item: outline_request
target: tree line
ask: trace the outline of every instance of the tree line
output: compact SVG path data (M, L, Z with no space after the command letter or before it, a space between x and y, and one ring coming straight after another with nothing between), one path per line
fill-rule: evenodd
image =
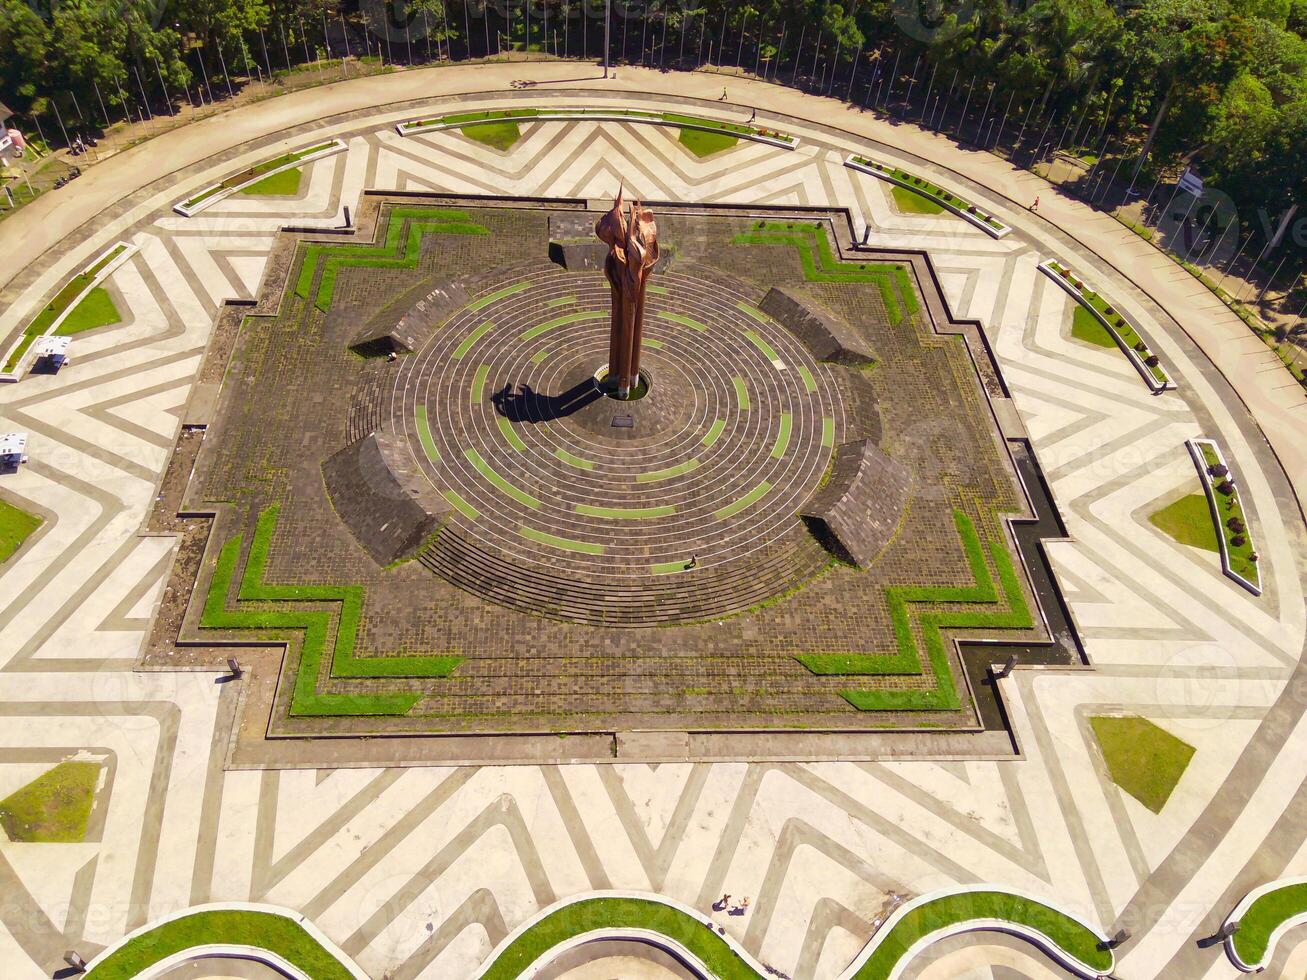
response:
M1074 122L1073 143L1092 152L1115 146L1132 153L1131 167L1150 174L1192 162L1247 214L1259 208L1272 215L1307 200L1307 0L844 0L628 0L613 0L609 52L614 60L683 68L711 60L862 102L889 92L900 98L996 103L1019 118ZM205 85L211 97L246 79L344 53L393 61L494 56L510 46L575 57L602 57L604 0L253 0L0 0L0 100L19 114L85 120L121 118L136 106L176 100Z

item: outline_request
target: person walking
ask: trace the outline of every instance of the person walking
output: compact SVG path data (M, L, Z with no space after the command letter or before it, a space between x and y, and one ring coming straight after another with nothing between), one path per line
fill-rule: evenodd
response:
M723 102L727 100L727 87L724 85L722 94L718 100Z
M1030 207L1030 212L1037 212L1039 208L1040 200L1039 196L1036 196L1033 202Z

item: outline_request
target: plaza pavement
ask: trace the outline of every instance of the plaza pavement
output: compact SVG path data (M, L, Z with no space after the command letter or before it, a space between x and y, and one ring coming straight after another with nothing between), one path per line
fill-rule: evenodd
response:
M754 897L749 915L722 921L756 956L797 978L835 976L853 957L890 899L954 883L996 881L1044 894L1112 931L1125 923L1135 936L1121 951L1120 977L1229 977L1220 949L1197 947L1249 886L1307 869L1307 724L1302 719L1303 529L1296 499L1254 419L1300 489L1302 395L1265 371L1276 359L1200 286L1112 220L1047 192L1038 217L1023 210L1035 179L930 135L763 83L728 82L733 101L757 101L760 121L801 137L796 152L750 143L700 161L675 142L675 130L615 123L530 123L506 154L451 133L399 138L393 123L439 111L441 94L476 91L457 107L624 101L676 109L720 94L721 78L620 70L618 79L507 91L512 78L556 79L591 74L578 65L495 65L397 73L290 95L196 124L116 157L0 224L4 245L19 241L33 260L10 273L0 336L18 329L59 283L115 239L140 246L108 282L125 322L79 338L71 369L0 389L0 427L31 431L31 464L0 482L6 498L47 516L46 527L0 575L0 797L55 759L88 749L111 762L92 840L64 846L0 843L0 962L13 977L46 976L69 946L88 954L134 927L187 903L252 899L300 909L376 977L466 976L508 930L555 899L596 887L653 890L704 907L724 891ZM337 224L365 187L606 198L621 177L634 195L692 200L848 206L873 243L928 248L955 313L983 321L1071 534L1047 547L1096 669L1019 670L1001 684L1023 756L1018 762L976 761L225 771L223 765L240 689L204 673L132 672L137 650L167 575L171 539L139 536L220 300L254 295L278 226ZM1217 437L1236 467L1261 553L1267 593L1257 600L1222 577L1212 555L1175 544L1146 520L1153 508L1199 487L1182 441L1197 434ZM1162 813L1150 813L1108 781L1086 718L1123 709L1149 718L1198 750ZM1074 266L1139 323L1180 387L1155 398L1117 351L1091 348L1070 338L1070 299L1035 267L1052 255ZM949 216L899 215L884 184L841 166L851 149L898 162L989 206L1016 231L1000 242ZM187 220L168 208L213 180L291 148L339 134L349 151L311 164L297 200L232 197ZM943 944L913 966L913 976L1056 977L1053 966L1026 947L977 936ZM743 119L740 106L701 104L695 111ZM1276 967L1302 954L1289 941Z

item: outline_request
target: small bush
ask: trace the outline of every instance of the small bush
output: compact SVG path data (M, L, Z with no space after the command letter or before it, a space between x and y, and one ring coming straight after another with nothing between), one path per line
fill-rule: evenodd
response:
M1115 315L1115 310L1111 305L1107 305L1104 311L1106 315L1111 316Z
M1236 547L1242 547L1246 542L1246 537L1240 534L1236 534L1231 539L1231 543Z
M1226 522L1228 528L1235 533L1242 533L1247 529L1238 516L1233 516Z
M1227 479L1218 484L1216 488L1219 492L1225 495L1229 495L1233 493L1234 487L1233 483Z
M1220 463L1216 463L1211 465L1207 468L1207 472L1212 476L1218 478L1224 478L1228 473L1228 467Z
M969 206L967 210L969 214L974 215L977 213L977 209L974 204Z
M1248 561L1255 563L1259 561L1259 557L1257 553L1253 552L1248 555Z
M1145 359L1145 364L1149 367L1155 367L1161 362L1157 355L1153 354L1149 354Z
M1137 342L1134 346L1134 350L1141 353L1147 350L1145 343L1142 340Z

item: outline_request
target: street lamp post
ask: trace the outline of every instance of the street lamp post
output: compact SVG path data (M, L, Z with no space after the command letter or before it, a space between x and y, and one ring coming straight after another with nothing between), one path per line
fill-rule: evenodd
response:
M611 19L611 0L605 0L605 10L604 15L605 19L604 30L604 78L609 78L610 58L610 41Z

